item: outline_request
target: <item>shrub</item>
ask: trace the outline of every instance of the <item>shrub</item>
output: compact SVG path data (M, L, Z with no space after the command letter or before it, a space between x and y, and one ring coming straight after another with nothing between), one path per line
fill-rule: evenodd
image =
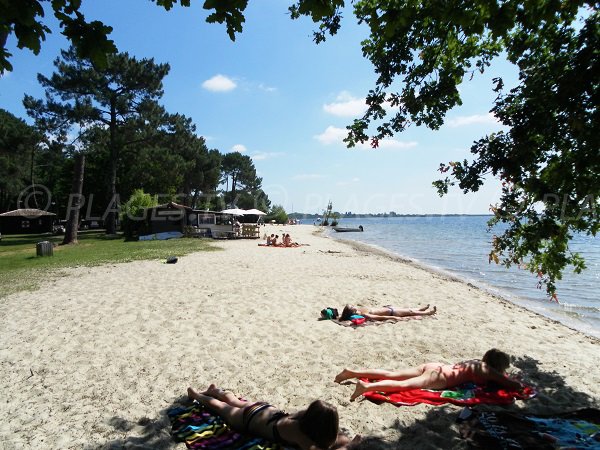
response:
M128 200L123 206L121 212L121 222L126 239L133 239L146 233L148 225L145 215L145 210L158 205L157 197L146 193L141 189L137 189L132 194Z

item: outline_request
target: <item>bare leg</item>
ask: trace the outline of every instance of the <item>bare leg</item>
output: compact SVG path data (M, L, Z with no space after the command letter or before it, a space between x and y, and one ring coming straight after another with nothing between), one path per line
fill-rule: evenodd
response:
M243 427L243 408L231 405L225 402L199 392L190 387L188 390L188 397L199 402L201 404L207 407L212 411L220 416L233 428L240 431Z
M419 311L426 311L430 306L428 303L427 305L421 308L418 308Z
M211 384L206 391L200 393L212 397L216 399L224 402L230 405L242 408L248 405L248 401L241 400L237 397L231 392L218 388L213 384Z
M359 396L365 393L374 391L381 392L397 392L415 389L429 388L430 389L442 389L448 386L445 377L439 371L431 370L424 373L419 376L408 379L398 381L394 380L385 380L372 383L368 383L358 380L354 393L350 396L350 401L354 401Z
M353 378L385 379L396 380L404 380L410 378L416 377L422 374L424 370L424 366L420 366L413 368L405 369L397 371L391 371L379 369L360 369L354 370L345 368L335 377L334 381L337 383Z
M429 306L429 304L426 308L418 309L417 310L413 309L398 309L394 308L394 316L402 317L411 316L424 316L435 315L437 311L436 305L431 310L427 310Z

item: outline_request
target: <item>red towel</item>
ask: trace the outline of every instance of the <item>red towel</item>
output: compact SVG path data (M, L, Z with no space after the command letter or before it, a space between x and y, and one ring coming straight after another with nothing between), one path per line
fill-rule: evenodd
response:
M537 394L534 388L527 386L521 391L509 391L502 388L489 385L482 386L469 383L465 384L451 389L441 390L431 390L419 389L383 394L385 393L369 392L364 394L364 397L376 403L388 402L398 406L413 406L419 403L426 403L437 405L448 403L465 406L465 405L486 404L512 404L516 399L525 400L535 397ZM362 379L367 382L370 380Z

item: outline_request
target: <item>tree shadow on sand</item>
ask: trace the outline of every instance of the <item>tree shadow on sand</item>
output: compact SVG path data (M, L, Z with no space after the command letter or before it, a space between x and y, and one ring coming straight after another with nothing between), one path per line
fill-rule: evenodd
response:
M374 437L364 436L362 441L354 450L395 450L399 448L416 448L425 450L442 449L465 449L470 448L468 442L460 436L456 420L463 407L452 405L431 406L423 419L416 419L408 425L402 424L398 419L390 428L400 436L393 440ZM566 384L565 379L556 371L546 371L540 370L540 363L535 359L527 356L516 359L512 364L523 373L523 382L536 387L538 394L535 398L525 401L518 401L511 405L506 406L492 405L478 405L477 409L483 411L508 411L535 414L550 414L561 413L589 407L600 407L595 399L586 393L574 389ZM392 407L384 404L380 407Z
M101 444L87 446L86 449L133 449L160 450L173 449L180 444L180 448L185 448L185 445L177 442L171 437L171 422L166 412L176 407L189 406L190 403L186 395L178 398L170 405L166 408L159 411L157 417L152 419L146 417L136 420L130 420L116 416L110 419L108 423L114 428L116 433L126 434L126 437Z
M356 450L394 450L401 448L426 450L441 449L468 449L468 442L461 438L456 422L458 415L463 408L454 405L431 406L424 418L411 421L408 425L397 420L388 428L400 437L393 440L380 438L373 436L364 436L361 443L352 448ZM564 378L556 371L544 371L540 369L540 362L526 355L513 361L513 365L522 372L524 382L535 387L538 391L537 397L526 401L518 401L510 406L486 405L478 405L477 410L524 412L532 414L551 414L570 411L588 407L599 407L596 400L584 392L578 391L567 385ZM116 433L125 433L126 437L101 444L85 447L91 449L155 449L159 450L172 449L179 445L183 449L185 446L174 441L170 433L171 424L166 412L175 407L190 405L187 397L183 396L174 401L170 406L160 411L155 419L145 418L130 420L114 416L108 423L114 427ZM394 407L384 403L381 407Z

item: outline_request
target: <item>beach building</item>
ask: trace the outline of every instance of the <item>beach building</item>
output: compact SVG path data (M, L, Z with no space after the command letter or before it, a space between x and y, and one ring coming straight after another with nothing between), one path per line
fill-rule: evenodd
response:
M7 235L10 234L30 234L51 233L53 230L53 225L55 220L56 214L46 211L38 209L18 209L0 214L0 233Z
M228 214L205 210L197 210L190 207L172 202L145 209L145 219L146 229L149 234L154 234L175 232L179 232L183 234L197 236L208 236L220 238L231 237L235 236L234 227L234 217L230 214Z

